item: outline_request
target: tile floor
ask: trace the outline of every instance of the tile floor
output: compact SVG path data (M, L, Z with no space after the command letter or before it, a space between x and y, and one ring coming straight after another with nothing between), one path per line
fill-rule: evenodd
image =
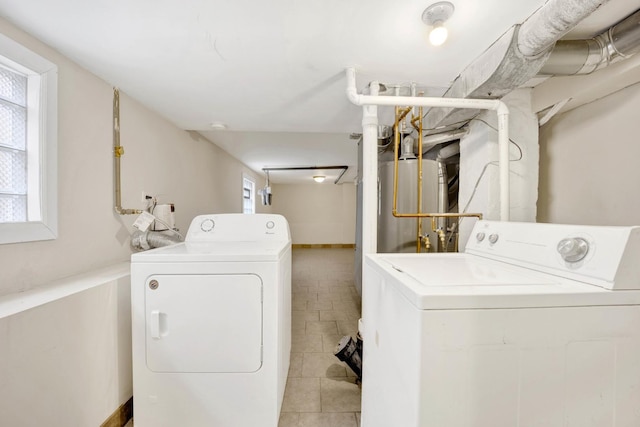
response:
M355 338L360 311L360 298L354 286L354 249L295 249L293 253L292 272L292 341L291 362L288 381L285 393L279 427L358 427L360 419L360 388L356 385L354 372L332 354L341 336L350 335Z
M334 348L342 336L351 335L355 339L360 311L360 298L354 286L354 249L294 249L292 263L292 345L290 369L280 418L279 427L359 427L361 390L356 384L353 372L333 355ZM129 421L125 427L133 427L133 422Z

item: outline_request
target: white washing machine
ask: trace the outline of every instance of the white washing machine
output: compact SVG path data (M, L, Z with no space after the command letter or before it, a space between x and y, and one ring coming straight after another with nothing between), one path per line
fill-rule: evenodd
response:
M193 220L183 243L132 255L131 269L134 409L136 427L277 427L289 366L291 339L291 240L287 221L280 215L254 214L200 215Z
M640 427L640 227L598 227L478 221L463 254L377 254L366 256L363 287L363 346L362 427L532 427L537 426L611 427Z

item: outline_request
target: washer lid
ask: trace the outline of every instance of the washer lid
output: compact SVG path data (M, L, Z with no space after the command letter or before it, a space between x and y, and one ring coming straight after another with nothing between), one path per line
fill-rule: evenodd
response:
M419 309L468 309L491 308L557 307L640 304L640 291L612 291L588 284L469 254L373 254L367 256L366 265L381 273L387 283L395 287L411 302Z
M249 261L253 262L262 261L278 261L291 246L289 241L229 241L225 242L198 242L194 243L186 242L134 254L131 258L132 263L141 262L207 262L230 261Z

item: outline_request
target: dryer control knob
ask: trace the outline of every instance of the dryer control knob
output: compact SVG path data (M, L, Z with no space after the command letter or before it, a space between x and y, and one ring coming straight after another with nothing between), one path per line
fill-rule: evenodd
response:
M582 238L576 237L574 238L567 238L563 239L558 243L557 248L558 252L566 262L577 262L585 258L589 250L589 245L587 241Z
M489 235L489 241L491 244L495 244L499 239L499 235L494 233Z
M272 221L268 221L266 224L267 229L273 229L275 227L275 223Z
M485 233L483 232L478 232L476 235L476 239L478 242L482 242L485 238Z
M213 230L215 226L215 222L211 219L204 219L206 220L202 221L201 226L200 225L201 230L205 232L209 232Z

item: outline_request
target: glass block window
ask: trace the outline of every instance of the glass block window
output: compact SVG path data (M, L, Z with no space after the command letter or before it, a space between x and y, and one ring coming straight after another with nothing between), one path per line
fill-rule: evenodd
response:
M243 175L243 213L248 214L255 214L255 182L248 177Z
M57 65L0 33L0 245L57 239L57 203Z
M27 76L9 69L0 67L0 223L27 221L27 103Z

